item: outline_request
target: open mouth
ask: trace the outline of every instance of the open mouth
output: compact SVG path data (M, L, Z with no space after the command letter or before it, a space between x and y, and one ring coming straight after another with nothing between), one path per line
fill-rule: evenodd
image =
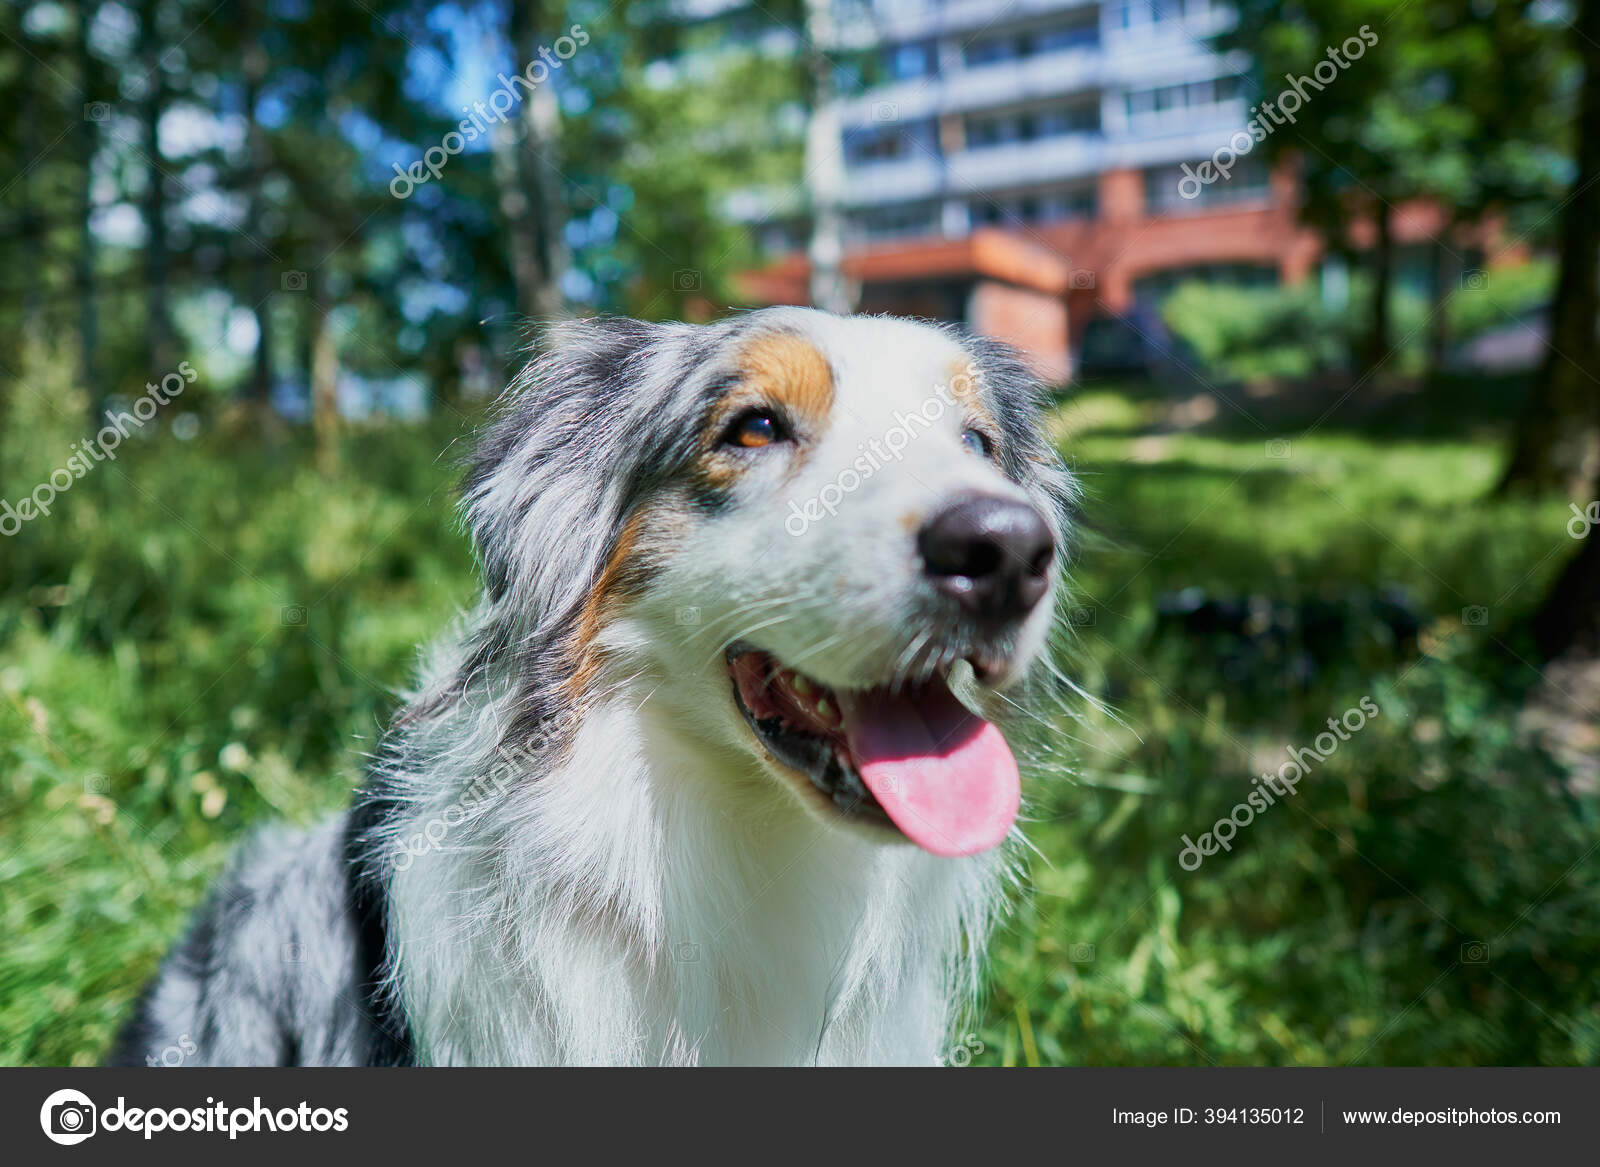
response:
M736 701L759 740L778 762L801 775L845 818L894 830L933 854L952 857L978 853L999 844L1014 821L1021 796L1017 763L998 728L962 706L941 677L899 687L836 690L785 666L765 651L737 645L728 650L727 661Z

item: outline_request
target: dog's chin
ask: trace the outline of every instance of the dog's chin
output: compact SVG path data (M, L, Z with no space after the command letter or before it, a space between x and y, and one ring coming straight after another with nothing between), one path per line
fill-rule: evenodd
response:
M1016 812L1016 765L998 730L959 701L952 689L964 689L963 680L976 679L980 688L1015 675L1011 660L978 657L896 684L852 689L832 688L785 665L770 653L743 642L727 649L726 660L733 700L765 765L819 822L880 844L914 843L935 854L954 857L989 849L1005 835Z

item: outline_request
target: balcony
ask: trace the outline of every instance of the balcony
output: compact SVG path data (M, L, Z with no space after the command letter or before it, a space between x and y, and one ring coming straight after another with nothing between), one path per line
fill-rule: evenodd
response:
M878 86L840 105L843 127L856 128L889 120L905 121L948 113L964 113L987 108L1094 91L1100 87L1108 75L1105 55L1096 47L1083 47L1036 55L1024 59L966 68L938 77L920 78Z
M947 167L951 188L960 192L1010 188L1077 178L1095 174L1105 167L1106 143L1101 134L1080 133L966 150L948 158Z
M919 151L914 156L888 161L875 161L848 167L843 198L847 204L860 207L932 198L942 193L945 185L941 159L936 155Z
M1012 0L997 17L995 0L895 0L885 3L880 0L872 6L875 32L887 39L899 40L973 31L1027 21L1040 16L1097 6L1100 0Z
M1022 59L966 68L943 79L943 111L964 112L1089 91L1102 86L1105 75L1104 55L1098 47L1084 47L1041 54Z

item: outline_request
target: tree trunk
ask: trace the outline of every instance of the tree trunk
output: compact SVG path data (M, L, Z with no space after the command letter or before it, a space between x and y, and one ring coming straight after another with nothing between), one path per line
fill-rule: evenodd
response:
M1570 198L1562 213L1558 281L1548 318L1549 343L1514 439L1511 455L1497 490L1500 495L1564 491L1570 496L1580 495L1588 485L1600 419L1600 388L1594 380L1600 368L1600 345L1596 332L1600 309L1600 0L1582 0L1573 27L1573 44L1584 66L1577 131L1577 166Z
M812 225L809 247L811 304L815 307L845 315L855 309L858 292L844 274L845 224L842 206L844 173L840 125L832 62L826 57L826 48L832 41L831 0L806 0L804 48L811 99L805 152L806 180L811 203Z
M1376 372L1390 356L1390 306L1394 248L1392 210L1388 203L1380 199L1373 206L1375 238L1370 260L1372 289L1368 309L1368 324L1361 369L1363 376L1369 376Z
M17 111L23 166L29 168L19 175L19 206L18 224L23 247L22 296L23 335L31 341L42 337L42 282L44 278L43 243L44 226L37 216L34 188L37 180L40 146L37 100L37 70L34 47L29 45L23 22L25 7L19 4L15 9L14 35L20 47L18 88L19 104Z
M312 272L310 357L311 415L317 469L326 478L335 477L339 463L339 437L340 421L337 397L338 367L337 344L330 322L332 306L328 296L325 275Z
M1584 539L1576 556L1569 562L1534 618L1533 629L1541 653L1546 660L1567 656L1590 660L1600 657L1600 528L1595 528ZM1591 501L1600 500L1600 474L1597 474L1588 493Z
M1594 383L1594 372L1600 369L1600 340L1595 332L1600 311L1600 0L1583 0L1573 29L1585 68L1580 101L1578 168L1573 180L1575 192L1564 213L1560 277L1551 315L1552 345L1542 370L1538 395L1546 409L1529 419L1540 442L1519 432L1518 447L1501 488L1516 489L1541 483L1571 485L1572 470L1585 454L1559 426L1586 427L1591 435L1600 415L1600 387ZM1545 659L1571 654L1590 659L1600 656L1600 529L1590 529L1577 555L1568 563L1534 620L1534 633ZM1600 466L1592 459L1587 481L1580 484L1580 507L1587 515L1600 500ZM1524 462L1523 440L1530 442Z
M1426 381L1435 382L1442 376L1448 356L1451 337L1449 303L1456 290L1462 274L1461 261L1449 246L1447 227L1433 243L1434 262L1431 312L1428 323L1425 371Z
M248 294L258 329L258 340L245 395L254 408L264 411L270 407L273 370L273 323L274 289L270 259L264 240L246 240L250 250ZM264 130L257 119L256 108L267 65L265 53L257 44L251 44L243 56L244 98L249 173L250 220L253 231L259 231L268 214L264 188L269 161L269 151ZM250 19L250 5L240 10Z
M140 66L145 69L147 90L142 105L147 185L143 204L147 236L144 247L146 294L146 325L143 339L146 376L158 379L175 366L171 320L168 308L168 256L165 176L159 140L159 122L168 99L168 88L160 59L162 44L156 25L158 0L142 0L140 11Z
M93 164L98 139L97 128L106 111L93 105L95 65L89 46L89 29L97 7L93 0L79 0L77 5L74 43L81 101L81 119L78 137L80 170L79 209L79 246L75 261L75 280L78 299L82 379L90 407L92 423L98 427L108 393L99 380L97 364L98 328L95 279L96 273L96 242L92 227L93 205Z
M518 310L524 317L537 322L562 315L566 306L560 283L567 264L564 205L559 172L559 109L552 75L531 91L513 78L513 86L520 103L519 115L496 126L491 137L492 161L499 210L505 224ZM541 3L508 0L507 39L513 56L512 73L526 71L539 57L538 31L545 9Z

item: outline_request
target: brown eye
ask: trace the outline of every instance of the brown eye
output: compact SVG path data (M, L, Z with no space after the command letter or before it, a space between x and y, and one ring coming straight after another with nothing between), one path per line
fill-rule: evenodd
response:
M780 422L771 413L752 411L735 420L724 437L724 443L745 448L758 448L768 446L784 439L786 435Z

